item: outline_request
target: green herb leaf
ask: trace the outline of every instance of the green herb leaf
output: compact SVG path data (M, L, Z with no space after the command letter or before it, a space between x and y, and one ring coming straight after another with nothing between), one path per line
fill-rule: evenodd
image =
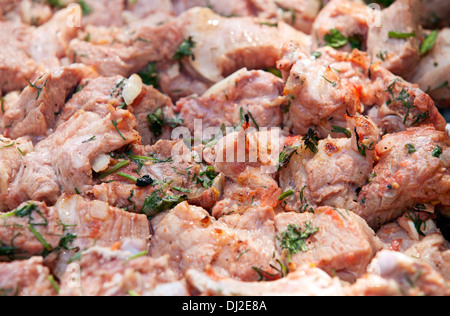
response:
M360 137L357 131L356 126L355 128L355 133L357 141L357 145L359 153L364 157L366 157L367 154L366 153L367 150L371 151L375 149L374 142L370 142L372 143L368 146L360 142Z
M155 89L159 89L159 80L157 71L156 66L156 62L150 62L145 68L141 70L138 74L142 79L144 84L148 85L152 85Z
M280 170L289 164L289 162L291 158L296 152L298 148L297 146L285 146L282 152L280 153L279 158L279 170Z
M123 136L118 127L118 123L117 122L113 120L114 121L111 121L116 130L122 139L126 141L127 139Z
M164 120L164 112L162 108L157 108L154 113L149 114L147 118L149 125L150 130L154 135L156 137L160 137L163 133L162 129L165 123Z
M208 166L208 168L204 171L199 173L199 174L196 180L198 184L202 185L203 188L207 189L211 188L213 184L215 179L218 175L219 174L215 172L214 167L210 166Z
M332 133L345 134L347 138L351 138L352 136L351 132L347 129L339 126L332 126L332 130L331 131Z
M344 46L348 43L348 39L338 30L336 29L332 29L329 33L324 36L324 40L326 44L326 46L329 46L335 48L340 48Z
M294 195L294 191L292 190L288 190L290 191L287 191L282 194L278 197L278 201L283 201L287 198L293 195Z
M440 158L441 154L442 156L443 150L440 146L436 146L433 150L431 154L432 154L433 157Z
M403 39L407 39L411 37L415 37L416 35L417 34L413 32L411 33L404 33L400 32L390 31L388 34L389 38Z
M53 249L52 247L34 227L31 223L30 225L29 223L28 228L38 240L44 247L46 251L51 252L53 251Z
M411 154L417 151L414 145L412 144L406 144L405 146L407 149L409 154Z
M362 49L363 44L364 40L363 36L360 34L357 34L350 36L348 39L350 45L352 49L357 49L361 51Z
M145 201L141 212L149 217L152 217L158 214L171 209L183 202L188 200L187 195L176 195L172 196L167 194L161 190L155 190L151 195L147 197Z
M78 4L80 5L82 10L83 16L86 16L92 13L93 11L93 9L83 0L77 0Z
M304 138L303 136L303 140L306 146L309 150L315 154L319 153L318 152L318 145L319 139L316 132L311 129L309 129L307 134Z
M195 58L192 50L195 46L195 43L192 36L189 36L179 47L177 51L173 57L173 60L175 60L179 61L186 57L192 56L193 60Z
M318 232L320 228L314 228L310 222L306 222L303 230L297 225L289 225L286 231L282 232L280 237L277 236L281 243L281 248L287 250L289 254L289 261L291 261L290 256L298 253L301 251L306 253L309 249L306 244L306 240L311 236Z
M280 78L282 78L282 74L280 70L276 68L272 67L270 68L266 68L265 71L271 73L276 76Z
M436 30L434 30L426 37L420 48L420 53L422 56L428 53L434 46L436 42L438 35L438 31Z
M129 165L130 163L130 161L129 160L125 160L118 163L114 166L106 171L103 172L99 174L99 179L102 179L114 173L124 167Z
M320 58L322 54L322 53L318 51L315 51L311 53L312 54L310 55L316 59Z

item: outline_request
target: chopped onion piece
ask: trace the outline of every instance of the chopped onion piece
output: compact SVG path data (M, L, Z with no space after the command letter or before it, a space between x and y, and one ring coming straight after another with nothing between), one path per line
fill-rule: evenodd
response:
M124 100L127 105L131 105L135 100L141 93L143 86L143 82L140 76L136 74L133 74L127 81L127 82L124 87L122 94Z
M100 154L92 164L92 169L97 173L99 173L106 170L109 167L110 161L111 158L108 155L104 154Z

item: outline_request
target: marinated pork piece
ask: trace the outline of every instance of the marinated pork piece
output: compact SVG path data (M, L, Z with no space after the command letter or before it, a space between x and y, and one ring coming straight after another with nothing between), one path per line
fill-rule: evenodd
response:
M389 249L395 251L405 252L410 248L418 244L429 235L441 235L435 223L435 217L432 213L411 211L406 213L395 221L384 225L378 230L377 235L385 244L389 245Z
M290 273L284 278L274 281L244 282L229 278L222 277L217 275L212 271L202 272L192 269L187 271L186 276L187 281L194 292L198 292L198 295L207 296L344 296L344 291L338 278L332 278L320 269L308 266L302 266L295 271Z
M450 295L448 284L443 278L428 265L409 256L393 251L384 250L379 252L368 268L368 273L357 281L354 285L346 289L346 294L352 296L429 296L446 296Z
M184 119L185 125L193 132L195 119L201 119L203 129L211 127L220 128L224 123L226 127L233 127L243 123L243 118L245 114L253 116L249 124L254 127L278 127L282 124L283 116L281 104L283 100L281 97L283 90L283 84L281 80L270 73L262 71L250 71L242 69L216 85L209 90L201 97L190 97L182 99L177 102L175 111L180 113L180 116Z
M131 213L109 206L106 202L96 201L88 201L77 195L68 196L64 195L58 201L55 207L47 207L45 203L39 202L27 202L12 212L4 214L0 217L1 225L0 233L1 251L2 259L26 258L36 255L42 255L47 257L47 264L56 264L55 273L60 274L64 270L68 262L76 252L95 246L111 247L114 243L127 239L135 240L146 243L150 234L148 223L146 216Z
M203 209L182 203L168 213L154 219L152 225L154 233L151 242L150 253L152 257L170 255L169 268L174 270L179 277L183 276L185 272L191 269L205 271L210 268L218 275L244 281L257 281L261 272L267 275L280 275L271 265L277 266L276 258L274 258L275 248L275 238L274 215L273 208L255 208L244 213L226 216L217 221L213 218Z
M413 82L419 85L422 90L427 92L433 99L438 107L442 107L446 108L450 107L450 88L449 84L450 80L450 28L445 28L439 32L435 43L433 47L426 55L422 57L420 62L415 69L415 73L411 80Z
M218 202L214 206L212 210L212 216L219 218L225 215L240 213L242 213L256 206L261 207L270 207L275 208L279 203L278 199L282 193L277 182L273 179L272 175L263 173L260 169L248 167L235 179L227 178L223 190L223 194Z
M4 0L0 2L0 19L11 21L20 21L26 24L35 26L39 26L45 23L50 20L53 15L53 10L48 4L43 1L23 0L19 1L13 0Z
M450 260L450 247L448 241L438 232L428 235L421 240L420 242L415 244L407 250L406 250L405 254L428 264L435 270L438 272L448 281L450 280L450 266L449 268Z
M244 122L240 132L233 132L220 139L214 148L214 154L212 158L215 170L222 173L233 180L237 180L244 171L249 167L254 168L258 168L260 173L269 174L273 174L277 172L279 161L279 156L282 151L285 141L285 137L280 129L276 128L258 131L253 128L248 128Z
M101 77L93 79L85 79L79 85L78 90L66 104L61 114L58 119L56 127L66 121L80 109L91 112L97 113L103 117L109 113L107 105L112 105L117 108L126 108L135 116L137 124L136 129L142 137L142 144L149 145L154 143L160 139L169 139L172 131L170 122L175 122L176 118L173 112L173 105L170 99L151 86L135 84L139 92L133 102L127 104L124 98L124 93L127 94L128 85L133 79L127 79L120 76L112 77ZM150 122L148 117L150 116L155 119Z
M33 151L33 144L21 138L14 141L10 139L5 138L0 134L0 211L4 211L9 209L6 202L9 192L9 187L15 176L20 167L20 165L24 156Z
M0 231L1 257L2 261L24 258L28 258L37 255L48 255L50 252L58 247L60 241L65 235L57 213L54 209L48 208L46 204L42 202L29 202L21 204L17 209L9 213L5 213L0 216L1 227ZM71 245L67 244L67 247Z
M3 94L16 90L22 90L28 83L28 79L33 80L38 69L38 65L36 63L29 55L27 51L27 46L31 40L32 33L29 27L21 23L7 22L0 21L0 27L1 31L0 38L3 43L9 43L0 50L0 91Z
M128 145L140 141L139 135L134 129L136 121L130 112L123 110L117 110L109 106L110 114L102 117L95 113L80 111L62 125L52 134L36 146L34 152L24 157L16 177L11 185L8 201L8 205L13 208L28 200L45 201L50 205L54 204L62 193L69 193L86 192L93 187L93 164L99 156L112 152Z
M280 2L269 0L235 0L226 2L218 0L173 0L174 10L177 15L189 9L198 6L206 7L223 16L254 16L275 21L283 21L293 26L297 29L308 34L311 32L312 24L320 9L320 2L315 0L292 0Z
M424 126L432 123L437 130L444 131L446 127L446 123L444 118L439 112L430 96L421 90L418 86L405 81L399 77L395 76L390 72L378 65L374 65L370 68L372 84L364 88L360 98L365 105L374 105L366 110L368 115L384 133L395 133L403 131L410 127Z
M394 251L404 252L419 241L413 239L409 236L408 232L399 225L397 221L393 221L384 225L377 231L377 235L382 242L387 245L387 249Z
M119 169L120 173L107 174L109 169L102 170L105 176L100 171L99 176L102 183L95 185L89 193L98 199L118 207L125 208L129 211L143 213L151 217L163 212L169 210L184 201L209 209L215 204L222 190L222 176L215 172L213 168L195 160L191 151L187 147L182 140L162 140L152 146L142 146L136 145L122 156L121 162L129 165ZM106 169L111 162L111 168L114 168L113 159L106 157Z
M308 49L311 41L308 36L292 28L282 21L275 26L267 25L262 21L252 18L223 18L207 8L194 8L180 15L177 20L182 30L183 39L190 44L192 56L183 57L183 64L186 68L200 76L212 84L217 83L238 70L245 67L249 69L263 69L274 67L280 55L282 45L286 42L294 41Z
M176 21L169 21L158 26L150 25L138 25L134 27L120 29L115 31L115 35L112 41L108 42L91 42L84 39L75 39L71 41L68 50L69 60L95 67L99 74L107 77L119 75L127 78L134 73L137 73L146 67L149 63L172 59L178 48L183 43L183 36L179 27Z
M266 131L254 131L242 129L241 131L232 133L221 139L215 148L214 169L218 172L223 173L226 177L225 184L223 190L224 193L217 204L213 208L212 215L217 218L225 215L245 212L247 209L256 207L270 207L275 208L279 203L279 197L282 193L274 176L277 172L280 154L284 143L284 137L278 129L274 129Z
M54 70L61 66L61 59L67 56L66 53L70 41L75 38L80 27L82 14L82 9L77 3L75 5L59 11L46 23L34 30L28 44L28 51L33 60L40 65L40 72L49 72Z
M135 18L142 19L147 17L152 14L156 12L160 13L162 12L172 14L173 10L172 0L153 0L151 1L127 1L126 6L126 10L132 13Z
M16 6L16 1L14 0L1 0L0 3L0 19L2 20L6 18L7 13L13 10Z
M85 9L83 13L82 24L83 26L92 25L109 27L110 26L123 26L122 14L124 10L127 1L119 0L100 0L85 0L85 7L90 9Z
M57 117L62 110L68 97L72 94L75 88L83 78L95 77L96 73L90 68L83 65L74 65L60 68L50 73L45 74L39 78L33 83L29 82L29 84L23 91L15 103L10 105L4 113L3 118L4 134L8 137L14 139L21 137L28 137L37 142L48 136L52 133Z
M432 125L418 128L411 128L404 132L386 135L380 143L376 146L375 150L379 160L373 171L376 176L372 177L371 182L363 188L359 196L358 205L356 212L366 220L372 228L378 227L400 216L407 210L414 207L418 204L427 204L448 206L450 202L449 197L450 184L449 163L448 157L450 141L446 132L437 131Z
M329 207L321 207L312 212L302 213L280 213L275 218L275 225L278 238L277 248L279 252L284 252L285 266L299 266L312 264L332 275L336 274L343 280L353 282L365 272L368 265L377 252L384 246L375 234L362 218L350 211L337 209ZM297 246L293 246L293 241L297 241Z
M189 294L185 281L177 279L175 275L168 267L169 262L167 256L159 258L150 258L143 253L135 253L124 250L112 250L107 248L95 247L82 254L81 261L76 269L69 267L62 279L60 291L60 295L65 296L164 296L188 296Z
M330 48L325 48L320 50L321 57L316 59L303 51L296 51L297 55L291 68L289 61L281 61L279 65L284 72L289 71L289 76L283 93L290 102L288 115L294 134L306 135L309 129L315 129L323 139L331 132L333 126L346 127L345 115L354 115L362 110L360 101L358 84L363 84L365 79L359 80L364 74L357 70L364 70L364 66L360 64L362 59L352 54L350 58L341 58L336 55L335 51ZM336 58L334 62L329 61L327 55ZM353 81L353 77L358 78Z
M388 8L382 11L381 16L381 22L379 27L371 27L368 32L367 41L368 53L374 61L381 61L383 66L388 70L397 75L406 78L412 74L419 60L419 52L420 42L419 37L421 29L420 24L421 5L420 0L397 0Z
M381 63L383 67L395 74L404 77L410 76L419 60L420 34L421 30L420 21L420 0L396 0L394 4L378 13L367 6L362 1L340 0L333 0L328 3L320 13L314 23L313 32L313 50L323 46L328 46L349 52L353 49L366 50L373 60Z
M49 269L43 265L43 259L40 257L35 257L28 260L11 262L12 263L0 263L0 290L1 296L56 296L56 291L48 277L51 277Z
M334 138L330 136L326 139L320 141L316 144L309 144L299 139L292 144L287 145L283 152L284 161L280 173L280 186L283 192L292 192L291 196L286 198L282 204L288 211L305 211L318 206L329 206L351 210L356 209L359 190L368 183L375 159L374 148L379 139L379 130L371 120L361 116L354 117L347 117L348 123L348 128L333 130L343 134L335 134L342 138ZM315 154L312 150L318 151Z
M369 28L368 24L370 11L363 1L345 0L332 0L322 9L313 24L312 38L313 40L313 50L323 46L329 46L351 52L352 49L357 48L361 50L366 50L366 41Z
M315 53L317 57L311 57L300 50L294 45L286 45L284 49L284 58L277 64L283 73L283 77L287 79L284 95L291 101L288 116L288 122L295 134L306 135L309 129L314 129L323 139L329 135L334 126L341 127L346 127L345 115L365 112L373 120L383 133L392 133L404 131L407 127L432 124L439 130L444 130L446 125L445 120L436 108L432 99L415 85L407 82L377 64L371 64L367 54L354 50L351 54L337 51L329 47L321 48Z
M291 25L298 30L308 34L312 32L313 23L321 9L322 3L316 0L286 0L282 2L274 1L274 2L277 7L276 11L277 19L285 22ZM272 13L272 9L270 12Z

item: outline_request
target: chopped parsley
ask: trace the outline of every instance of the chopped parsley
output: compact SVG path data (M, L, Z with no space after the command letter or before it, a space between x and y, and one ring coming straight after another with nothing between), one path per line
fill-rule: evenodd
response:
M426 222L421 219L419 214L417 213L412 213L412 212L408 214L407 213L406 217L411 220L413 221L415 228L419 235L424 236L426 236L424 232L422 230L422 226L425 230L426 228Z
M357 34L350 36L348 39L350 45L352 49L357 49L361 51L362 49L363 44L364 40L363 36L359 34Z
M175 207L179 204L189 199L186 195L167 195L163 190L159 189L154 191L151 195L146 198L141 212L149 217L152 217L156 215L171 209Z
M318 145L319 139L316 132L315 132L311 129L309 129L307 135L303 137L303 142L304 140L305 145L309 150L315 154L319 153L318 152Z
M196 180L198 184L200 184L203 188L207 189L211 188L213 184L215 179L218 175L218 173L216 173L214 167L210 166L208 166L206 170L202 172L200 172Z
M322 54L322 53L318 51L313 51L315 52L311 53L312 54L310 55L316 59L320 58Z
M295 154L298 148L297 146L285 146L279 156L279 170L280 170L288 165L292 156Z
M411 154L417 151L414 145L412 144L406 144L405 146L407 149L409 154Z
M346 45L349 41L340 31L336 29L332 29L329 33L324 36L324 40L326 44L325 46L329 46L333 48L340 48Z
M374 146L375 145L374 142L371 142L369 146L366 145L361 142L360 141L360 137L357 131L356 126L355 129L355 133L357 141L357 147L360 154L364 157L366 157L367 154L366 153L367 150L371 151L375 149Z
M159 80L156 66L156 62L150 62L146 67L141 70L138 74L141 78L142 79L144 84L153 86L156 89L160 88L159 87Z
M178 47L177 51L173 57L173 60L179 61L186 57L192 56L192 59L196 59L192 50L195 46L195 43L192 36L190 36Z
M433 150L431 154L432 154L433 157L440 158L441 154L442 156L443 151L441 147L440 146L436 146Z
M78 0L77 2L81 7L83 15L84 16L86 16L92 13L93 11L93 9L83 0Z
M309 249L306 244L306 240L311 236L318 232L320 228L314 228L310 222L305 222L304 229L297 225L289 225L286 231L282 232L281 236L277 236L277 239L281 241L281 248L287 250L289 257L289 261L291 261L291 256L297 254L301 251L302 252L307 252Z
M162 108L157 108L153 113L149 114L147 118L151 132L153 133L155 137L157 137L161 136L163 132L162 129L164 125L164 113Z

